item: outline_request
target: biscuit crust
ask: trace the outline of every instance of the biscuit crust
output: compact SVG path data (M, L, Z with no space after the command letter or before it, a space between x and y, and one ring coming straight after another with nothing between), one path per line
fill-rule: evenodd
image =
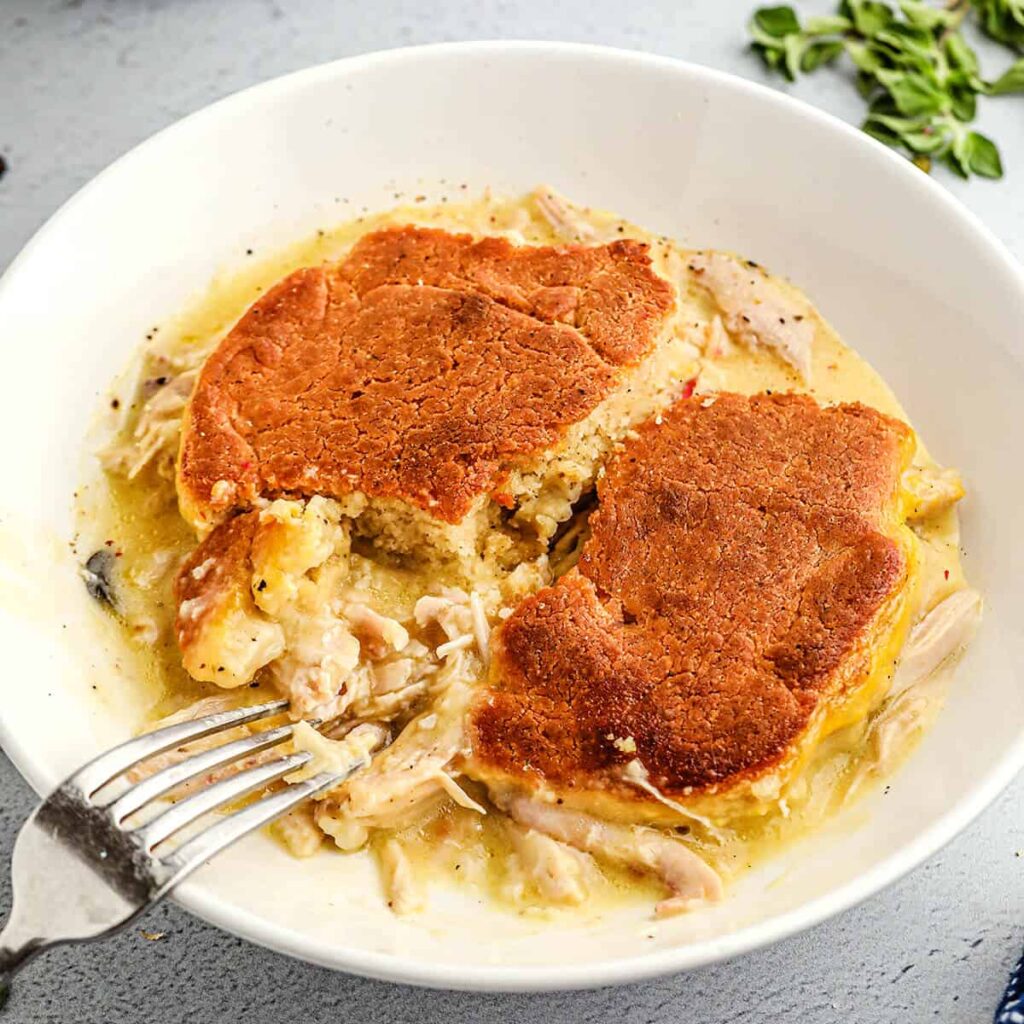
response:
M205 363L184 420L177 483L183 513L195 526L208 527L263 497L360 494L404 501L444 522L458 523L482 495L508 504L501 485L514 468L556 444L570 426L585 418L615 387L621 371L638 363L652 348L674 302L672 286L652 270L646 244L624 240L601 246L516 246L501 238L475 239L439 230L402 226L365 235L341 264L295 271L248 311Z
M650 801L649 794L622 781L623 766L638 758L661 793L677 799L725 788L765 773L790 756L821 710L855 693L896 622L910 574L913 541L902 523L899 480L914 445L909 427L860 404L821 408L808 396L724 395L680 401L658 421L649 421L610 463L599 489L599 506L578 566L551 587L526 598L497 632L490 686L473 710L471 774L570 791L602 791L628 803Z

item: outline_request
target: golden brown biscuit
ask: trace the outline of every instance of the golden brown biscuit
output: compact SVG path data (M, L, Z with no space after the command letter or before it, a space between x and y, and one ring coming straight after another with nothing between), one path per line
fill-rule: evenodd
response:
M535 247L411 227L381 230L364 237L340 265L295 271L252 307L205 363L184 421L177 485L184 513L195 523L208 526L264 496L349 495L401 500L449 524L460 521L481 494L509 502L500 485L523 460L550 447L613 390L619 370L635 364L650 350L673 304L672 288L651 269L646 245L628 240L600 246Z
M638 758L656 789L677 801L754 779L790 759L826 708L850 698L871 674L891 635L902 628L914 541L902 523L900 476L912 452L913 434L904 424L858 404L822 409L810 398L795 395L746 397L724 394L680 401L659 420L648 422L609 464L580 564L556 584L526 599L496 633L491 685L473 711L471 774L490 780L549 786L572 803L654 802L649 793L623 780L624 766Z

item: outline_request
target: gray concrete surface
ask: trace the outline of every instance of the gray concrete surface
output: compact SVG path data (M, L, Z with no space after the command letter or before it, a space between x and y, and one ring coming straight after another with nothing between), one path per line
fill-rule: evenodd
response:
M258 949L165 906L144 923L165 938L150 942L136 928L102 945L53 953L21 978L1 1021L101 1024L243 1021L247 1024L335 1021L384 1022L621 1022L696 1024L775 1022L885 1024L937 1021L947 1024L988 1022L1010 967L1024 943L1024 779L1019 779L982 818L917 872L866 904L802 936L734 962L643 985L585 993L528 997L486 996L419 991L331 973ZM268 77L347 54L429 41L502 37L570 39L646 49L719 67L759 80L759 64L744 49L743 24L755 0L454 0L431 4L392 0L361 4L335 0L87 0L0 0L0 151L9 166L0 183L0 269L58 205L106 164L156 130L219 97ZM1002 183L943 181L1024 258L1024 100L989 102L981 125L1001 142L1009 174ZM32 794L5 758L0 760L0 861L6 863L15 829L33 804ZM792 88L796 94L852 121L860 105L848 80L825 72ZM10 905L6 870L0 872L0 909ZM823 13L832 3L808 0L801 7Z

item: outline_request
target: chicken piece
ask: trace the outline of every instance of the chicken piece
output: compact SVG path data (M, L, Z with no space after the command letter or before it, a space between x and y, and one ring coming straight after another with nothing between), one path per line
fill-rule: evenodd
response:
M422 816L432 806L447 798L476 807L448 774L452 762L465 746L464 717L471 693L463 663L464 655L459 654L438 675L443 694L428 713L419 715L410 722L391 746L376 757L369 768L327 794L329 802L318 819L329 815L368 827L399 827Z
M474 642L485 667L489 659L489 650L490 628L486 611L482 599L478 593L474 591L469 594L469 601Z
M424 630L433 623L439 626L447 641L436 648L437 656L443 658L458 651L474 647L485 666L489 658L490 624L487 610L480 595L475 591L469 594L458 588L443 587L438 594L427 595L418 600L414 609L415 622Z
M390 838L382 844L379 854L379 863L388 906L395 914L402 915L416 912L423 909L424 901L422 889L418 884L410 862L401 843L396 838Z
M402 652L409 643L409 633L397 620L382 615L364 603L352 602L345 605L343 613L368 656L375 659L380 659L393 652Z
M909 740L927 725L941 704L941 689L929 685L937 672L967 646L979 624L982 610L982 599L975 590L964 589L955 592L941 602L916 624L904 646L890 693L883 707L872 721L869 734L870 756L861 763L847 790L847 798L851 797L869 777L889 775L907 748Z
M654 830L641 827L611 824L581 813L573 812L520 795L497 796L497 804L519 823L598 857L655 875L667 886L672 896L656 904L655 914L661 918L686 910L699 900L718 900L722 894L721 879L711 867L682 843Z
M150 464L154 464L160 474L168 479L173 479L183 413L198 376L198 370L191 370L175 375L159 375L143 383L143 390L155 388L145 402L129 438L119 436L100 454L101 462L106 470L134 479Z
M692 254L688 262L688 268L702 286L708 291L720 310L725 326L732 338L749 346L769 348L797 371L805 383L810 383L815 319L812 308L794 292L787 291L759 265L725 253L706 251Z
M317 804L314 813L314 818L317 826L325 834L333 840L337 848L344 852L354 852L366 846L369 838L369 828L341 814L336 804L328 800Z
M324 832L317 827L314 817L312 804L308 802L290 811L273 823L270 827L271 834L281 842L291 855L300 858L307 858L316 854L323 844Z
M903 648L891 692L895 695L926 680L947 661L966 647L972 638L980 621L983 604L980 594L973 589L965 588L950 595L938 604L914 626Z
M438 665L430 655L425 647L422 654L377 662L357 669L358 674L366 673L366 686L360 685L360 692L366 689L366 695L353 703L349 709L349 714L354 718L390 721L409 710L427 695L431 677ZM414 640L409 646L421 646Z
M369 764L373 753L387 741L389 734L387 728L375 723L365 723L357 726L341 739L331 739L323 735L306 722L297 722L293 732L293 743L296 751L307 751L313 755L310 761L295 772L286 776L286 781L293 783L305 780L323 772L337 772L357 769Z
M338 585L348 576L347 559L350 548L348 523L342 519L339 503L316 497L304 504L278 500L261 513L253 554L253 595L263 610L276 616L283 626L286 651L270 668L278 687L291 699L295 715L333 718L357 707L363 715L371 710L374 695L399 689L413 674L411 663L375 664L405 650L411 644L408 632L399 621L376 612L369 604L370 596L354 589L336 598ZM398 708L401 703L392 697L388 702Z
M634 758L625 765L622 774L623 779L652 796L659 802L679 815L680 821L699 824L706 835L719 841L723 841L724 835L721 829L709 818L698 814L662 793L651 781L649 771L639 758ZM636 753L636 744L631 736L623 740L614 740L614 744L622 753Z
M911 521L918 521L940 513L961 499L965 493L962 481L956 470L932 465L922 467L912 467L905 472L902 479L903 487L912 498L913 503L907 517Z
M388 661L383 661L373 665L373 695L378 696L394 694L407 688L413 680L413 676L417 668L417 660L412 657L403 657ZM424 649L423 654L427 654L428 650Z
M335 501L315 496L306 502L278 499L259 512L242 513L216 528L193 554L178 577L178 636L185 666L193 676L227 686L242 685L266 664L278 689L291 700L293 717L334 718L357 705L366 712L375 693L396 693L416 676L410 664L376 665L410 646L409 634L402 624L373 610L366 595L345 587L349 572L350 524ZM392 695L387 702L399 709L402 700Z
M333 614L329 607L321 607L304 614L289 614L285 630L286 650L270 665L270 673L279 691L291 701L290 711L296 719L313 716L327 720L343 713L354 703L369 696L368 675L355 672L360 659L360 644L349 631L347 621Z
M414 608L414 617L418 626L425 628L435 622L450 642L474 633L473 614L468 595L459 588L442 587L438 594L426 595L417 601Z
M565 241L588 244L592 244L598 240L598 233L593 224L588 221L562 196L549 187L543 186L532 192L532 197L538 210L557 235Z
M515 862L522 879L518 886L520 898L525 884L532 884L545 902L576 906L585 902L589 890L588 881L595 871L595 866L589 856L543 833L508 820L507 831Z

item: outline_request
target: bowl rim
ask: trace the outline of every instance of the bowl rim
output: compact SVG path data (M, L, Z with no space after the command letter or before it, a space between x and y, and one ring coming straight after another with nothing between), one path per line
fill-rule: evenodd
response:
M1024 768L1024 737L1022 733L966 798L951 807L916 838L869 871L794 910L713 939L635 956L563 966L465 966L424 962L390 953L332 947L225 901L196 881L186 881L173 893L175 901L205 921L265 947L315 964L366 977L427 987L479 991L532 992L585 989L635 982L699 967L748 953L810 928L882 891L934 854L973 821ZM887 147L829 113L755 81L697 63L638 50L587 43L531 40L483 40L435 43L373 51L322 63L278 76L225 96L156 131L111 163L68 198L31 237L0 277L0 309L6 295L16 289L22 266L60 230L63 218L115 174L128 170L141 152L158 143L165 143L197 121L217 115L225 108L257 105L266 97L331 77L436 58L517 54L537 58L566 57L667 71L740 94L799 116L807 123L871 152L877 165L927 195L941 213L969 231L989 251L1008 281L1024 294L1024 269L1004 243L973 213L944 188ZM0 744L23 777L41 794L55 782L11 729L0 711Z

